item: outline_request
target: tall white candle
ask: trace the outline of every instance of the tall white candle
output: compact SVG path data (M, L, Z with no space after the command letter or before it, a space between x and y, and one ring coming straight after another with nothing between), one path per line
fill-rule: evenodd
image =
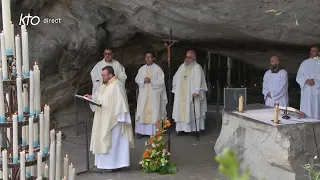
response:
M50 158L49 162L50 162L49 168L50 166L49 175L49 179L51 180L55 179L55 166L56 168L55 163L56 162L55 155L55 142L53 141L50 146Z
M34 160L34 153L33 138L33 126L34 128L33 123L33 118L30 118L29 116L29 158L30 160Z
M15 38L15 44L16 60L17 76L22 76L22 64L21 49L21 39L19 35L18 34Z
M1 33L1 50L2 64L1 69L2 67L2 74L3 80L8 80L8 67L7 63L6 48L6 38L4 33Z
M44 119L44 115L42 111L39 116L40 117L39 121L41 122L39 122L40 128L39 126L40 132L39 136L40 140L40 150L44 153L45 153L44 150L45 146L44 141L44 122L45 124Z
M0 123L4 123L6 122L5 113L4 98L4 92L3 83L2 76L0 75ZM2 74L2 70L0 67L0 73L1 75Z
M10 33L8 34L9 38L9 42L6 42L7 51L7 55L14 55L15 50L14 43L14 23L13 25L12 21L10 21ZM4 31L5 33L7 32L5 31ZM7 35L6 36L7 38Z
M9 128L7 128L7 142L8 140L7 146L9 146L9 142L13 142L11 140L11 129Z
M27 143L27 138L26 140L27 136L27 128L28 127L24 126L22 128L22 146L26 146L27 145L26 141Z
M18 120L21 121L23 120L23 109L22 94L22 80L20 76L19 75L16 79L17 87L17 92L18 108Z
M62 138L62 134L60 130L57 134L57 142L60 142L61 144Z
M25 113L29 113L29 97L28 99L29 96L28 89L26 85L23 85L23 91L24 97L23 95L24 99L24 102L23 100L24 104L24 111Z
M22 30L21 32L22 40L22 57L23 61L24 75L25 77L29 77L30 73L29 75L29 63L30 63L29 59L29 55L28 38L28 32L26 30Z
M42 177L42 153L40 150L37 154L37 175L38 179L40 177Z
M25 159L26 159L25 155L25 151L21 151L23 152L20 152L20 180L25 180L26 178L26 174Z
M45 105L44 108L44 119L45 123L44 124L45 128L44 126L45 131L44 132L45 148L45 150L46 154L49 150L50 132L50 107L49 105Z
M39 123L34 123L34 134L33 132L34 138L34 147L38 147L39 145L39 133L38 135L39 132L38 131L39 127L38 129Z
M13 141L12 139L13 145L13 163L17 164L18 162L18 120L17 115L16 113L12 115L13 127Z
M72 162L69 166L68 173L69 171L67 178L68 176L68 180L70 180L72 176L73 163L72 165Z
M30 116L33 116L34 114L34 85L35 87L34 82L34 75L33 71L30 71L30 76L29 74L30 78L30 83L29 81L30 87L29 89L30 93Z
M49 178L49 168L47 164L45 164L44 172L44 176L45 178Z
M67 153L64 159L64 177L68 177L68 166L69 162L68 155Z
M11 26L12 38L15 38L13 37L15 33L14 32L14 24L12 22L11 20ZM15 46L13 44L12 48L13 46L13 54L15 58L16 56Z
M55 131L53 128L50 132L50 133L51 145L53 141L54 143L55 141Z
M2 18L3 30L5 34L6 32L6 37L8 40L8 42L6 42L7 55L13 55L13 42L10 41L11 36L13 36L12 32L11 23L11 9L10 0L2 0Z
M34 75L35 91L35 113L37 117L40 113L41 109L40 103L41 105L41 99L40 82L40 71L37 64L34 67Z
M28 167L26 167L26 178L30 178L31 175L30 170L30 166ZM26 154L26 158L28 161L29 157L29 154Z
M61 157L62 159L61 154L61 142L58 142L57 140L56 155L56 173L55 177L56 175L56 180L60 180L61 178L61 167L62 169L61 164Z
M75 180L76 172L74 167L72 170L72 171L70 180Z
M8 157L7 150L3 150L2 153L2 164L3 176L3 180L8 180Z

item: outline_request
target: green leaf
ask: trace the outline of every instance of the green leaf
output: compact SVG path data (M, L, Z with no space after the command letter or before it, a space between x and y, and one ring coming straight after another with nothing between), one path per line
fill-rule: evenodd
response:
M150 167L151 171L155 171L156 170L156 166L152 163L151 165L150 163Z

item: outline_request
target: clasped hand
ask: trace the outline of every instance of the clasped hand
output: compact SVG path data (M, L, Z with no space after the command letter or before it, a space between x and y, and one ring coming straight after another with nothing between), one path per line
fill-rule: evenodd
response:
M84 97L90 99L92 99L92 96L88 94L85 94Z
M305 83L311 86L313 86L315 83L313 79L307 79Z
M195 93L194 93L193 92L192 97L198 97L200 95Z
M151 81L149 77L145 77L144 80L145 83L150 83L150 81Z

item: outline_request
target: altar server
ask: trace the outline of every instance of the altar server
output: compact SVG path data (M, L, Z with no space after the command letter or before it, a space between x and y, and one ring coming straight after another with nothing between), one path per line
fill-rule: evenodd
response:
M288 78L287 71L284 69L279 65L280 59L278 56L272 56L270 59L270 70L269 70L264 74L263 81L263 88L262 92L264 96L265 105L273 107L275 103L285 107L288 106Z
M133 148L133 134L131 121L127 97L126 91L122 82L116 77L113 69L110 65L102 69L102 73L103 85L100 87L98 92L91 96L87 94L84 96L102 105L101 107L95 106L95 111L91 139L90 149L95 155L95 165L100 169L117 170L124 167L128 167L130 164L130 144Z
M319 45L315 45L311 47L310 52L310 58L303 61L299 68L296 79L297 83L300 85L301 91L301 95L300 110L306 114L307 116L312 117L318 119L320 119L320 60L319 56L320 52L320 47Z
M157 127L155 125L156 122L166 117L166 112L167 96L166 92L164 74L162 70L158 65L153 62L154 56L153 52L146 52L145 55L146 64L141 67L138 71L135 81L139 87L139 93L137 103L137 110L135 118L136 121L135 126L135 131L140 139L144 134L149 136L154 135Z
M92 93L94 94L100 87L103 84L101 75L102 69L103 68L107 66L110 66L114 68L115 74L118 78L120 82L122 82L125 86L125 84L127 77L126 72L125 74L125 69L118 61L113 59L113 52L111 48L105 48L104 51L104 58L96 64L93 68L90 73L93 86ZM90 106L92 110L94 109L90 104Z
M179 136L184 132L193 132L205 129L205 122L207 107L207 101L206 96L207 86L203 70L201 66L197 63L196 58L196 54L194 50L189 50L186 54L185 62L180 66L173 78L173 86L172 91L174 94L174 101L173 112L172 117L176 123L176 130ZM196 117L196 122L194 121Z

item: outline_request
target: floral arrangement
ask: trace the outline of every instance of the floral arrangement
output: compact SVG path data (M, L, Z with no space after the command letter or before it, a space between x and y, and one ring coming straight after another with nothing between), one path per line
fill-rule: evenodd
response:
M171 126L170 122L167 118L163 120L159 121L155 124L158 128L158 129L155 136L150 136L149 140L145 143L146 148L143 154L142 159L139 163L142 171L148 173L152 172L160 174L172 174L176 173L176 165L170 161L170 153L166 148L166 142L164 142L163 135L167 128Z

